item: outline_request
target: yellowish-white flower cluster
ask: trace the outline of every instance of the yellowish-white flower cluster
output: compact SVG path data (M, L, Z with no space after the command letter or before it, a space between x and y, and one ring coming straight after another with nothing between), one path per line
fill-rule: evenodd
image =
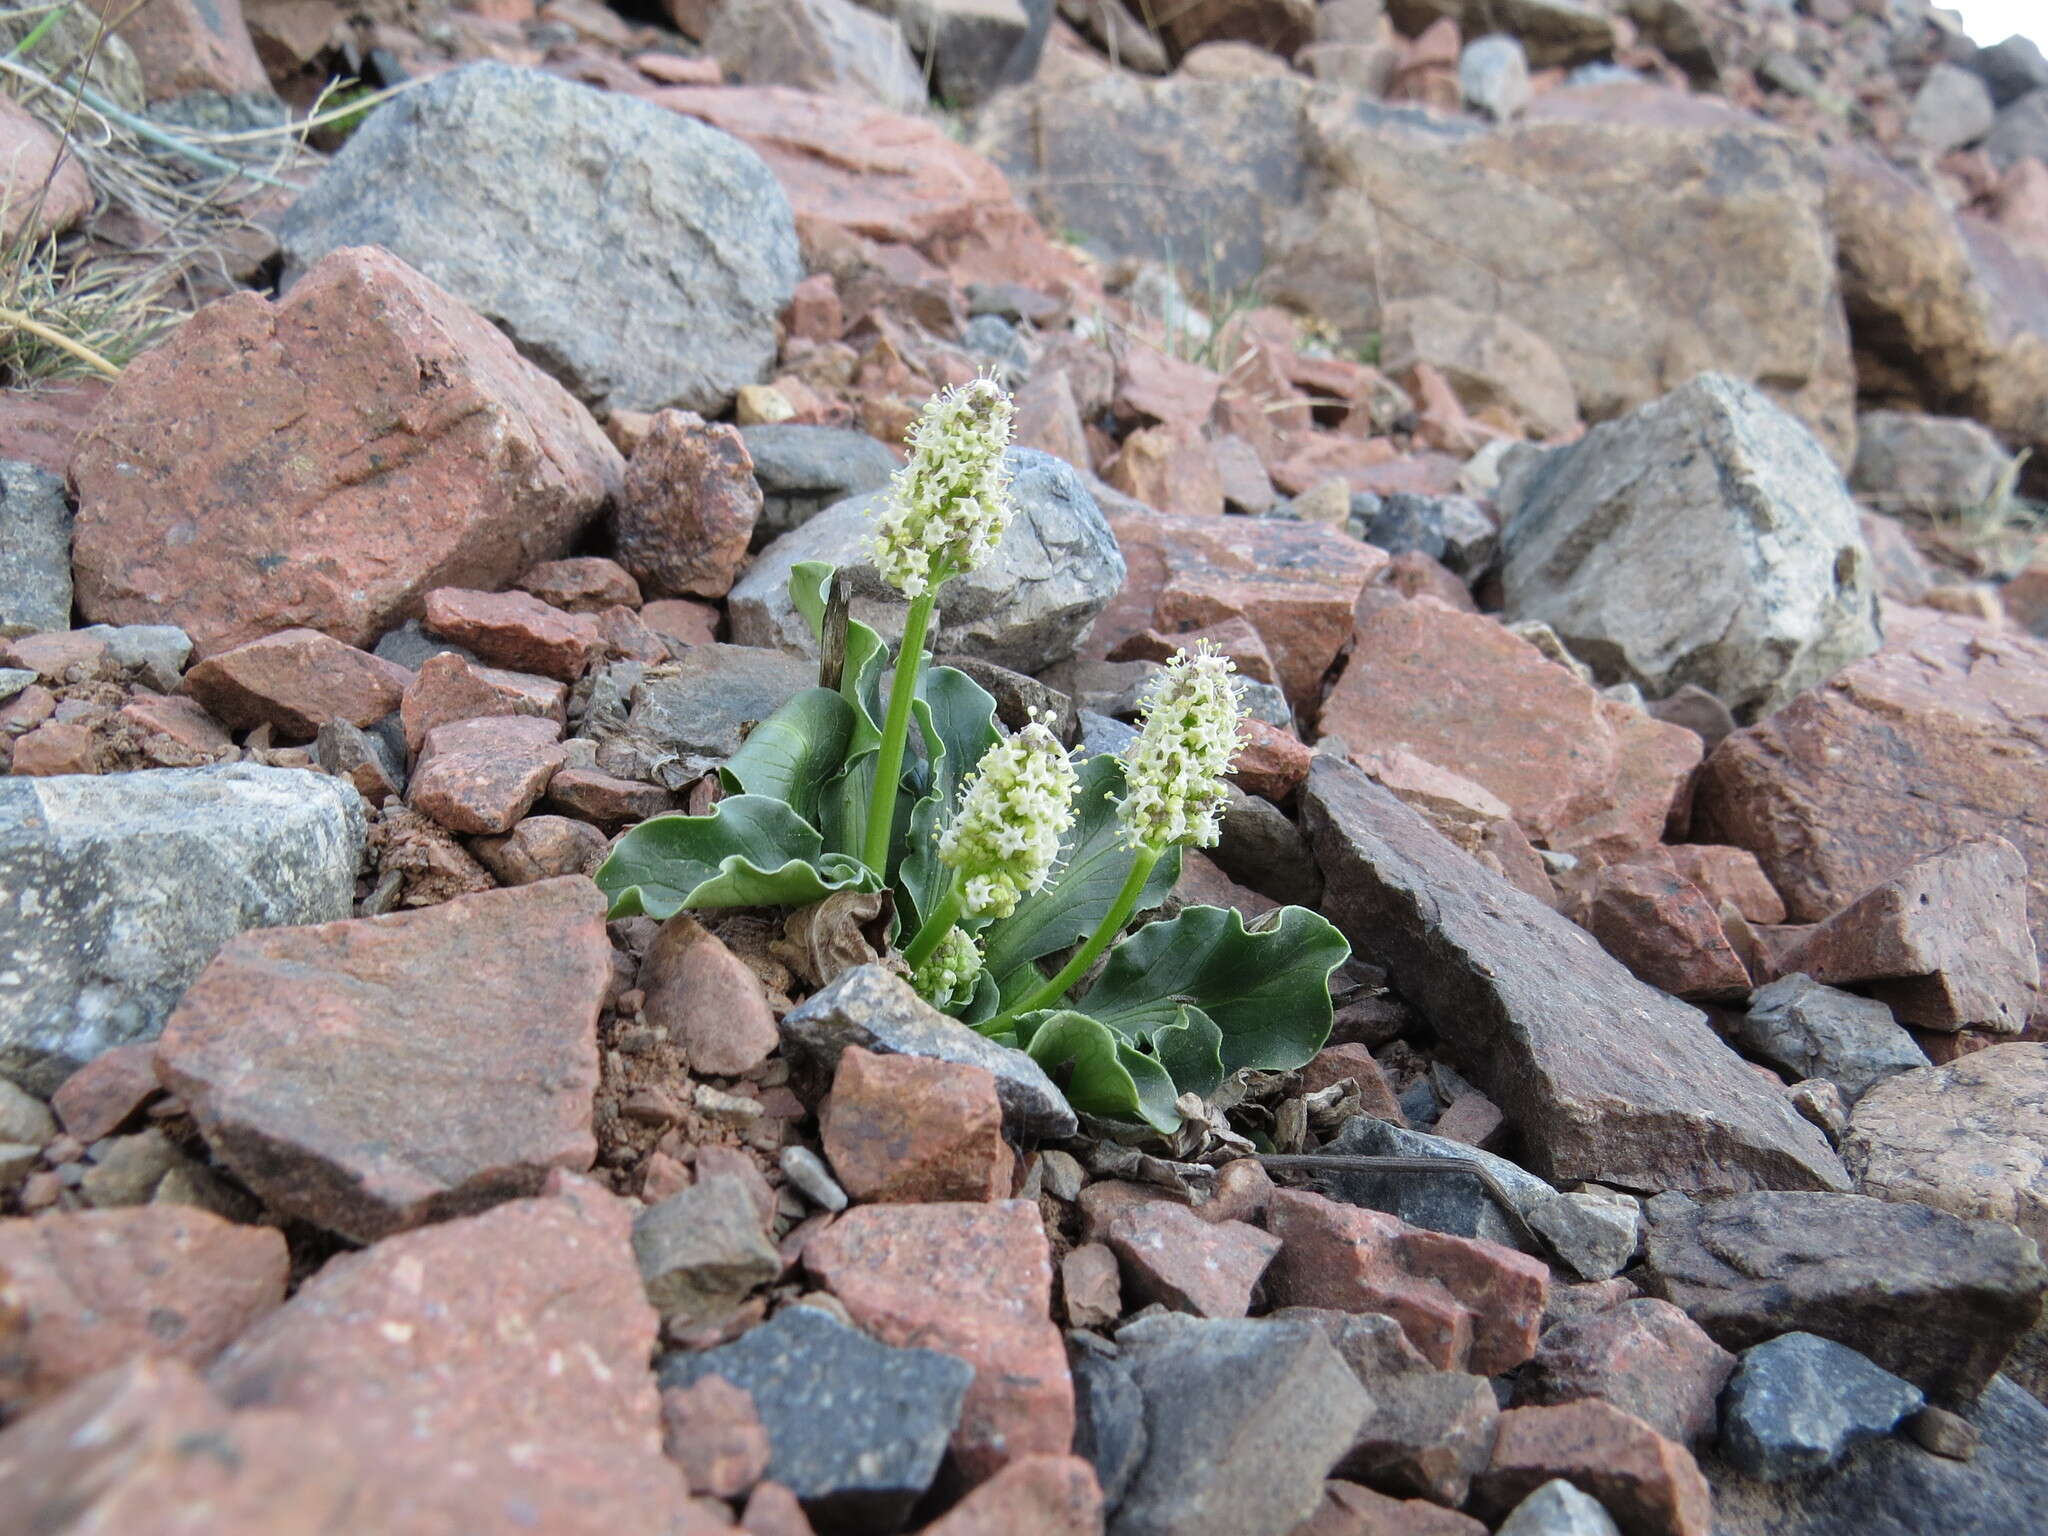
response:
M1012 510L1002 456L1011 436L1013 407L1009 395L992 379L979 378L933 397L909 434L910 458L878 505L867 550L882 577L907 598L917 598L951 575L975 569L989 557L1008 526Z
M982 966L982 953L976 939L965 930L955 927L948 930L931 954L913 973L911 980L914 990L928 1002L940 1007L957 1000Z
M1240 747L1242 707L1232 662L1203 641L1193 654L1178 651L1151 688L1143 706L1140 732L1124 755L1126 791L1118 810L1127 847L1159 851L1183 843L1207 848L1218 841L1220 816L1227 797L1223 781Z
M1072 824L1077 775L1067 755L1045 723L1035 720L986 751L963 789L958 813L939 839L938 854L943 863L960 872L965 916L1004 918L1012 914L1020 897L1043 886L1058 855L1062 836Z

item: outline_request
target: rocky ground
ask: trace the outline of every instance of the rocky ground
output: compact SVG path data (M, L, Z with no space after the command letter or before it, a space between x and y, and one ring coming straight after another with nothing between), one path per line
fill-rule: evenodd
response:
M0 1443L0 1532L894 1532L1148 1536L2022 1536L2048 1507L2048 993L2048 534L2022 454L2048 451L2048 63L2027 43L1979 49L1914 0L1194 0L1149 23L1114 0L670 0L666 14L596 2L152 0L95 53L93 80L160 128L278 121L338 72L408 88L241 198L237 242L179 290L204 306L127 366L0 394ZM947 587L939 645L1020 723L1037 708L1088 751L1116 750L1162 660L1206 637L1250 680L1251 731L1218 847L1188 859L1171 904L1316 908L1350 939L1329 1046L1298 1072L1249 1074L1166 1141L1078 1121L1043 1071L919 1002L868 913L744 911L612 922L590 876L622 829L718 797L717 766L817 669L785 584L802 559L850 569L857 617L901 631L860 539L927 396L990 369L1017 393L1016 519L991 565ZM58 150L64 106L12 76L0 101L0 217L90 262L153 237L130 195Z

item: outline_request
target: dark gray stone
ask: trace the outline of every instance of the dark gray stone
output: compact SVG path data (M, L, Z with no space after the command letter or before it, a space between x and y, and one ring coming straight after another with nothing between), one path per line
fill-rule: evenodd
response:
M956 108L977 106L1002 87L1027 80L1037 71L1055 0L978 0L964 4L956 0L872 0L876 9L896 18L909 45L925 62L936 95Z
M1720 1454L1748 1477L1771 1481L1804 1476L1834 1465L1854 1445L1890 1434L1899 1421L1923 1406L1924 1393L1846 1346L1813 1334L1794 1331L1745 1351L1721 1401Z
M1071 655L1091 622L1122 586L1126 571L1120 549L1093 497L1071 466L1038 450L1012 447L1005 456L1015 512L992 557L980 569L955 577L941 588L937 640L948 650L979 657L1033 675ZM801 561L823 561L844 571L852 584L852 615L892 639L900 637L908 604L880 579L862 549L871 532L876 492L838 503L770 544L735 585L727 601L733 636L740 643L816 654L809 627L792 605L787 589L790 570Z
M1083 708L1078 714L1079 730L1079 751L1084 758L1100 755L1120 756L1137 737L1137 728L1123 721Z
M1398 990L1432 1024L1453 1065L1501 1107L1534 1169L1552 1180L1589 1180L1633 1190L1687 1189L1710 1192L1766 1187L1848 1188L1847 1174L1823 1137L1712 1032L1702 1013L1638 981L1576 925L1482 866L1353 765L1318 752L1303 794L1303 820L1327 884L1323 910L1361 953L1388 967Z
M1850 1104L1877 1083L1896 1074L1928 1065L1928 1058L1883 1002L1830 988L1797 971L1761 987L1751 995L1748 1013L1732 1020L1731 1032L1736 1043L1749 1053L1798 1079L1821 1078L1835 1083Z
M70 629L72 608L71 543L72 518L62 478L32 464L0 458L0 636Z
M1409 1224L1454 1235L1491 1241L1522 1251L1536 1251L1486 1188L1469 1172L1447 1165L1441 1177L1428 1173L1350 1171L1318 1173L1318 1182L1329 1185L1335 1199L1396 1215ZM1441 1159L1476 1162L1488 1169L1525 1213L1554 1197L1557 1191L1545 1181L1505 1159L1458 1142L1404 1128L1370 1116L1354 1116L1324 1150L1338 1155Z
M1022 729L1033 717L1033 712L1049 722L1054 733L1063 743L1074 739L1079 724L1072 700L1064 693L1035 678L971 656L940 655L934 660L962 671L996 699L998 720L1010 731Z
M1146 1454L1144 1398L1130 1372L1121 1361L1088 1348L1070 1348L1069 1359L1075 1392L1076 1428L1073 1450L1093 1465L1103 1496L1105 1514L1114 1514Z
M606 773L680 790L736 753L750 730L798 692L817 684L816 664L779 651L723 644L691 646L669 663L645 669L631 689L624 723L599 708L595 689L578 733L597 740L597 764Z
M757 550L777 536L795 529L834 503L887 486L898 465L897 457L881 441L853 429L783 423L741 426L741 437L754 463L755 476L765 499L752 539Z
M1369 1385L1373 1405L1352 1446L1333 1471L1337 1477L1362 1483L1394 1497L1427 1499L1454 1509L1465 1503L1473 1477L1486 1467L1492 1454L1500 1406L1488 1378L1457 1371L1413 1373Z
M1928 1532L1975 1536L2039 1536L2048 1499L2048 1460L2040 1453L2048 1441L2048 1408L2006 1379L1998 1378L1963 1416L1980 1434L1977 1452L1969 1462L1938 1457L1902 1437L1884 1438L1852 1451L1837 1467L1813 1476L1779 1484L1747 1479L1714 1457L1701 1462L1713 1490L1717 1536L1928 1536Z
M1216 863L1232 880L1277 902L1317 908L1323 896L1323 882L1306 841L1295 821L1266 799L1241 792L1233 784L1221 824L1219 842L1209 853Z
M2002 108L1991 131L1981 146L2001 171L2027 158L2048 160L2048 90L2035 90Z
M480 661L476 654L463 646L426 635L418 619L409 619L405 623L381 636L373 647L374 655L416 672L429 658L439 654L453 654L474 663Z
M890 1348L848 1327L818 1308L790 1305L733 1343L699 1353L664 1356L658 1374L662 1387L685 1387L714 1374L750 1393L772 1448L766 1477L790 1488L820 1530L893 1531L900 1528L936 1474L974 1370L952 1355L919 1348Z
M1364 540L1393 554L1415 551L1428 555L1467 580L1485 572L1498 548L1498 533L1493 519L1470 497L1398 493L1374 498L1378 505L1364 523Z
M2034 1243L2006 1222L1964 1219L1913 1202L1886 1202L1858 1195L1764 1191L1699 1203L1677 1194L1661 1195L1647 1204L1646 1254L1639 1281L1646 1293L1681 1306L1722 1347L1740 1351L1787 1332L1806 1331L1845 1344L1913 1383L1944 1407L1968 1400L1985 1386L2016 1342L2040 1316L2048 1272Z
M1619 1528L1600 1503L1560 1477L1540 1486L1511 1511L1494 1536L1620 1536Z
M806 1069L829 1077L845 1047L852 1045L880 1054L902 1054L980 1066L994 1074L1007 1130L1014 1136L1056 1139L1076 1134L1078 1122L1066 1100L1041 1067L1025 1053L994 1042L930 1006L903 981L877 964L851 969L788 1014L780 1022L785 1049Z
M1296 1306L1279 1309L1268 1315L1271 1321L1304 1321L1322 1332L1370 1394L1375 1383L1389 1377L1431 1372L1436 1369L1410 1342L1397 1320L1380 1313L1348 1313L1331 1309Z
M307 771L236 764L97 777L0 778L0 1073L46 1097L74 1070L115 1046L155 1038L185 988L228 939L247 929L329 921L349 917L366 831L362 801L347 783Z
M1986 82L1996 104L2002 107L2032 92L2048 90L2048 60L2037 45L2027 37L2015 35L1999 43L1979 48L1966 66Z
M550 74L482 62L446 73L376 109L290 210L280 231L290 277L340 246L379 244L497 323L523 353L593 408L650 411L673 405L716 415L742 386L765 379L776 355L776 321L802 272L787 196L755 151L725 133L621 93L599 91Z
M1319 1328L1307 1322L1260 1319L1204 1320L1175 1313L1135 1320L1118 1332L1117 1341L1145 1402L1147 1453L1108 1530L1111 1536L1286 1536L1319 1506L1324 1476L1353 1443L1374 1402Z
M1860 501L1889 516L1953 517L1978 512L1990 502L2011 457L1994 435L1979 423L1965 418L1892 410L1872 410L1858 414L1856 453L1849 480Z

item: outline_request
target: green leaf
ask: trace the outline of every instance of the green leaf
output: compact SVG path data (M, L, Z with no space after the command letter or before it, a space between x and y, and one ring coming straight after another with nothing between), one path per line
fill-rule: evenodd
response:
M623 836L596 874L596 882L611 900L610 918L643 914L662 920L683 909L757 905L798 906L817 901L837 890L874 888L872 879L856 859L825 852L818 832L780 799L743 793L720 801L707 816L667 815L651 818Z
M1177 1010L1173 1022L1153 1032L1149 1038L1153 1050L1180 1093L1193 1092L1206 1099L1220 1090L1227 1075L1221 1058L1222 1034L1213 1019L1199 1007L1184 1005Z
M1174 1083L1161 1063L1124 1041L1099 1020L1073 1010L1050 1010L1022 1016L1015 1029L1024 1049L1054 1078L1075 1110L1108 1119L1143 1123L1168 1135L1181 1125Z
M955 1010L955 1016L962 1022L974 1027L994 1017L999 1010L1000 1001L993 977L984 969L976 973L971 994L965 1003Z
M1002 736L995 720L996 700L964 673L947 666L928 667L912 709L925 752L925 761L915 766L919 799L896 819L904 839L894 881L907 897L919 921L943 893L947 872L936 856L935 834L950 822L958 806L960 789L968 773Z
M1109 912L1131 868L1133 854L1121 844L1114 801L1123 791L1122 765L1114 756L1098 755L1081 767L1075 805L1077 817L1063 844L1060 862L1049 886L1023 899L1010 917L990 927L987 946L987 967L1008 986L1018 968L1084 940ZM1145 886L1137 910L1147 911L1163 903L1180 876L1180 850L1174 847L1161 858Z
M1281 908L1272 926L1248 933L1237 910L1195 905L1170 920L1149 924L1113 947L1097 983L1077 1006L1128 1038L1155 1038L1164 1030L1188 1027L1184 1013L1205 1013L1220 1033L1220 1062L1225 1074L1249 1068L1280 1070L1303 1066L1326 1042L1333 1016L1327 978L1349 953L1347 942L1327 920L1301 907Z
M812 688L795 695L752 731L737 753L719 771L728 792L766 796L784 801L802 818L816 826L822 787L842 769L854 724L854 711L841 695L825 688Z

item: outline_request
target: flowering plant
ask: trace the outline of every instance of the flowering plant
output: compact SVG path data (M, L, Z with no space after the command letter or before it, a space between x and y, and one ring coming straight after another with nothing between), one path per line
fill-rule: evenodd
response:
M1059 1080L1076 1110L1170 1134L1184 1119L1183 1096L1209 1097L1236 1071L1300 1067L1323 1045L1333 1019L1327 980L1349 949L1325 918L1289 906L1247 927L1238 911L1196 905L1125 934L1134 916L1163 906L1179 876L1182 847L1214 844L1242 716L1229 661L1204 649L1174 658L1147 697L1139 737L1124 754L1074 763L1043 720L1006 736L995 722L996 700L958 669L930 665L924 647L943 582L988 558L1010 517L1000 456L1008 435L1009 401L991 381L980 380L935 399L911 437L912 458L880 505L869 557L911 605L884 704L885 641L835 600L834 570L818 563L794 567L790 595L821 646L821 679L760 724L719 772L725 795L705 816L659 815L624 834L596 876L617 917L729 906L807 906L842 890L889 891L893 905L891 936L919 994L963 1023L1031 1055ZM1043 965L1070 951L1050 976Z

